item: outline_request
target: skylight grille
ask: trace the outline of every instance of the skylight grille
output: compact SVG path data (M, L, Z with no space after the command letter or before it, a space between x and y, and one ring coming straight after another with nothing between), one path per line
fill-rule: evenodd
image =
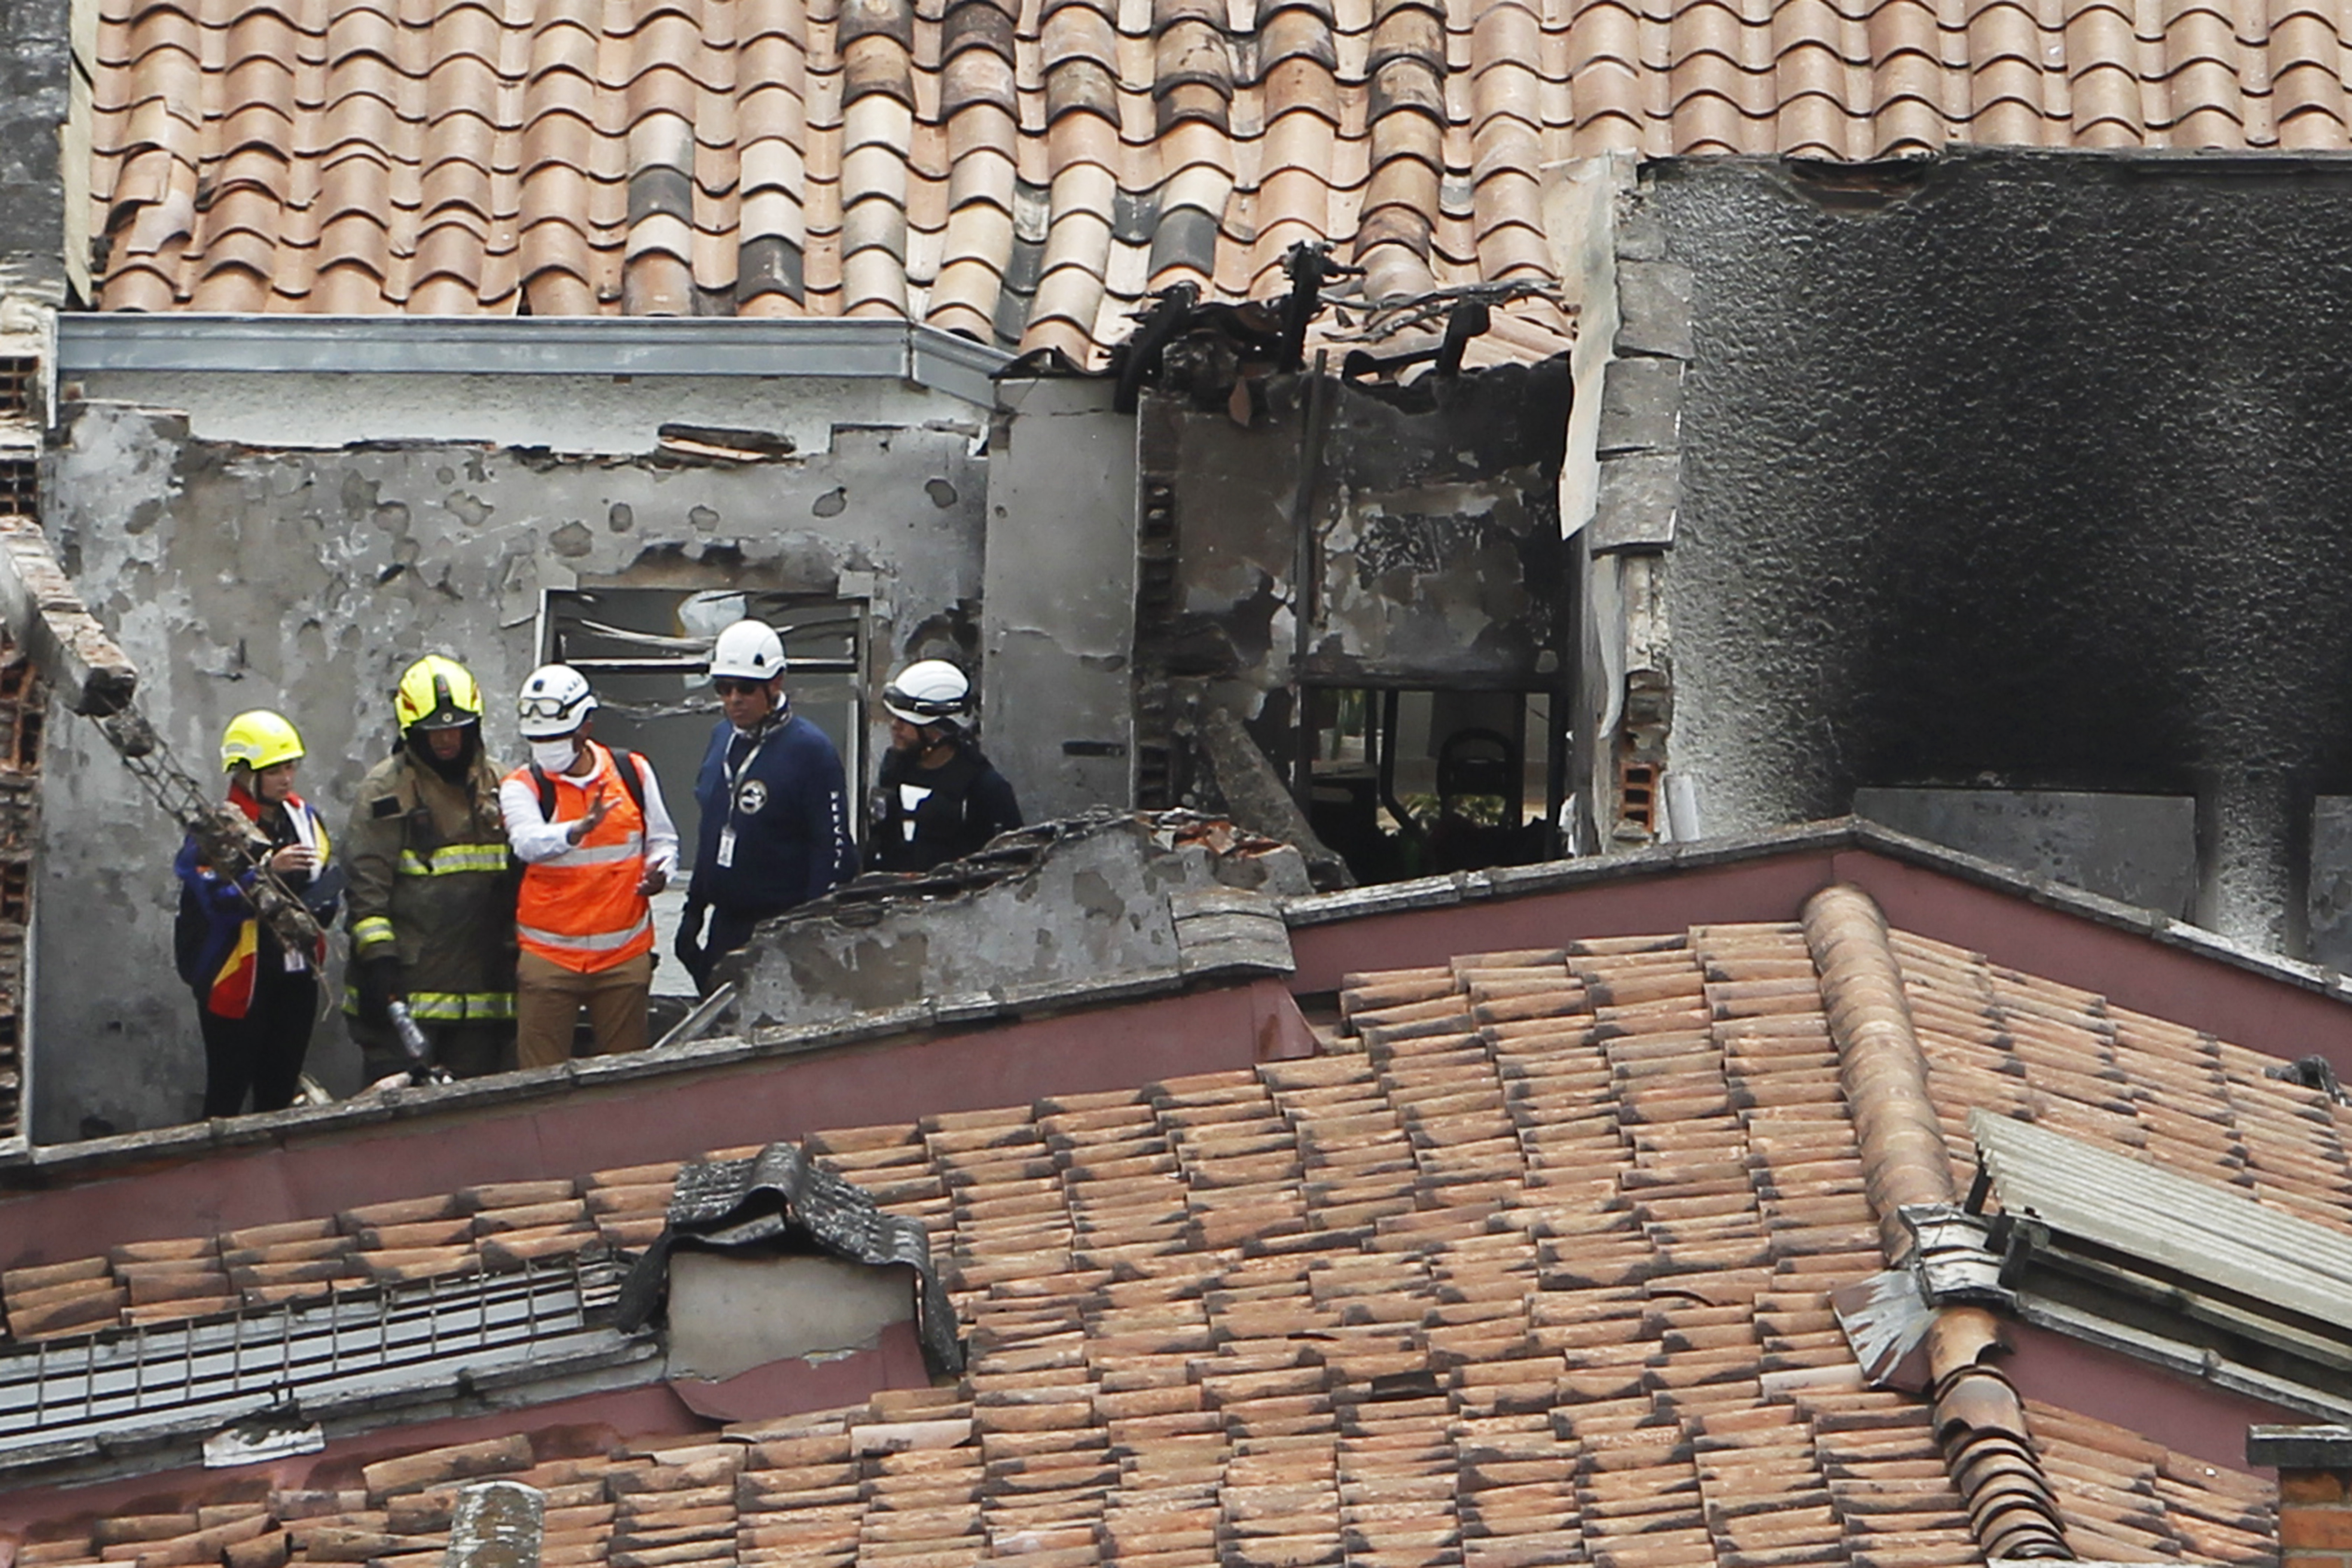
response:
M326 1300L261 1311L23 1345L0 1354L0 1465L70 1454L110 1440L210 1431L257 1412L294 1405L311 1415L340 1404L448 1385L455 1378L556 1369L586 1356L611 1354L630 1338L607 1326L620 1270L608 1258L549 1260L513 1273L436 1279L414 1285L341 1292Z

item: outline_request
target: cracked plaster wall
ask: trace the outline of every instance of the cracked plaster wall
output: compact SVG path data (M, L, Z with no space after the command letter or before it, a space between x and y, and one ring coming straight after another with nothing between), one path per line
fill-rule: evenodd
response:
M1695 353L1684 388L1680 512L1668 563L1675 711L1671 765L1694 779L1707 831L1738 831L1844 811L1859 785L1951 784L2197 795L2200 920L2233 938L2291 951L2300 942L2312 792L2342 794L2352 782L2352 489L2337 437L2352 421L2352 304L2343 260L2352 237L2352 167L2325 160L2139 156L1969 149L1923 167L1820 176L1763 160L1674 160L1648 166L1642 202L1674 262L1690 268Z
M142 668L142 704L192 772L214 779L219 729L236 710L280 706L302 727L310 752L299 787L341 826L361 773L390 745L389 692L402 667L425 651L464 658L492 697L488 740L501 760L520 755L506 698L538 660L536 624L543 590L581 586L758 587L871 598L867 666L877 686L888 663L976 631L986 478L966 408L942 398L933 427L835 430L830 449L776 462L714 464L647 458L564 458L471 443L384 445L334 450L268 450L193 437L180 415L113 403L71 407L48 465L49 528L83 594ZM86 721L59 718L47 763L39 887L36 1136L72 1139L89 1114L125 1131L184 1119L195 1107L203 1075L192 1002L171 971L176 832ZM336 1091L356 1088L357 1062L338 1019L320 1026L311 1067ZM867 754L887 731L875 705ZM692 781L665 777L667 794L685 796Z

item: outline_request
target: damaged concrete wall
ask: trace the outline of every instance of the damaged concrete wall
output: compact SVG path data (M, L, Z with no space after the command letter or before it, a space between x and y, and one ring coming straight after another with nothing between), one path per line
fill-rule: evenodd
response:
M1135 591L1136 421L1111 410L1112 385L1102 380L1006 382L991 451L989 532L982 624L989 689L984 692L983 747L1013 783L1028 821L1133 801L1133 715L1130 669Z
M68 120L72 75L68 0L11 0L0 9L0 33L6 48L0 56L0 295L50 305L62 304L68 281L65 217L67 204L65 173L60 157L60 133Z
M1259 841L1228 851L1218 848L1213 833L1125 813L1100 813L1055 825L1035 861L1009 876L967 889L876 903L838 900L770 921L720 973L738 981L750 1026L814 1025L856 1014L1006 993L1109 987L1188 970L1210 931L1187 931L1185 912L1171 907L1171 897L1226 887L1258 896L1287 972L1287 948L1271 900L1311 892L1304 861L1296 848Z
M1707 830L1730 831L1840 813L1859 785L1950 784L2195 795L2201 921L2235 938L2293 950L2301 940L2312 795L2352 786L2352 478L2337 449L2352 417L2352 299L2340 285L2352 222L2352 166L2294 157L2216 159L1966 149L1928 165L1826 174L1762 161L1695 160L1650 165L1643 198L1672 263L1689 268L1694 354L1683 395L1680 521L1669 559L1675 712L1671 765L1693 778Z
M1174 726L1190 700L1239 713L1278 765L1288 765L1292 716L1286 686L1295 679L1331 686L1547 689L1559 682L1568 552L1559 536L1559 489L1570 395L1570 367L1557 360L1378 389L1328 382L1327 425L1307 513L1312 546L1301 638L1298 531L1293 524L1310 380L1286 376L1259 384L1247 426L1171 390L1147 392L1138 419L1144 517L1137 629L1139 726L1161 710ZM1170 511L1154 538L1154 501ZM1157 549L1164 562L1157 582L1149 566ZM1166 787L1181 796L1181 765ZM1144 805L1159 803L1139 773Z
M388 694L400 668L422 652L441 649L466 658L495 700L511 692L540 657L537 625L544 591L582 586L779 589L869 600L866 664L874 679L908 649L976 630L986 478L969 407L942 398L932 427L839 429L829 448L772 462L717 463L657 457L569 457L471 443L394 444L331 450L277 451L196 438L175 414L104 402L71 407L48 465L49 527L81 591L142 667L144 707L192 771L211 777L221 724L241 709L281 706L303 730L310 752L299 786L340 826L359 776L392 742ZM86 723L54 726L43 821L37 994L37 1137L67 1140L92 1115L123 1131L185 1119L194 1108L203 1076L191 1001L171 972L173 831ZM320 1026L311 1064L331 1089L356 1088L356 1058L332 1019ZM488 737L498 757L520 756L509 709L494 700ZM684 797L691 779L668 777L667 793ZM887 731L876 708L869 742Z

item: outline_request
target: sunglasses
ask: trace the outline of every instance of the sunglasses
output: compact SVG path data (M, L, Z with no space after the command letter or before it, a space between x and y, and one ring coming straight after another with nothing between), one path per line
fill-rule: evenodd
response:
M749 695L768 689L766 682L724 679L713 679L712 685L714 691L719 696Z

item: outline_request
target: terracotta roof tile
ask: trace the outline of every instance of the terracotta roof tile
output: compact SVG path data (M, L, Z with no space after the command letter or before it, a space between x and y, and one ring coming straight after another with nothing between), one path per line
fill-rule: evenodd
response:
M1034 1568L1079 1568L1110 1557L1159 1568L1290 1568L1345 1561L1427 1568L1775 1568L1820 1561L1877 1568L1952 1568L1981 1558L1920 1401L1863 1388L1826 1293L1881 1268L1877 1229L1802 933L1780 925L1603 942L1347 982L1335 1055L1123 1091L815 1135L807 1145L845 1176L929 1216L971 1351L961 1385L887 1393L860 1410L739 1431L720 1441L542 1463L519 1439L370 1465L363 1493L280 1493L238 1518L121 1521L18 1554L34 1568L249 1530L254 1568L370 1557L394 1564L439 1552L454 1480L502 1470L551 1484L547 1560L554 1568L882 1563L923 1568L1020 1556ZM2232 1160L2261 1198L2337 1226L2352 1181L2338 1111L2260 1074L2267 1059L1987 965L1974 955L1900 936L1895 945L1947 1123L1984 1092L2167 1163ZM19 1337L129 1321L219 1280L248 1292L317 1290L327 1277L508 1267L525 1256L658 1233L676 1165L431 1196L0 1275L0 1298ZM2270 1492L2068 1412L2034 1407L2035 1440L2076 1542L2119 1556L2252 1563L2272 1550ZM969 1421L952 1447L877 1453L856 1434L880 1422ZM1528 1018L1474 1019L1472 1007L1540 1007ZM184 1549L209 1561L245 1543L211 1542ZM1524 50L1524 22L1485 23Z
M1618 0L1475 0L1442 6L885 6L842 20L801 0L648 11L549 0L519 8L341 5L225 13L166 0L104 8L96 56L92 208L111 243L101 299L108 308L671 313L904 315L976 337L1092 353L1121 335L1142 291L1188 277L1217 292L1270 294L1289 243L1327 238L1369 269L1371 298L1468 282L1549 282L1540 195L1559 160L1614 149L1881 157L1963 141L2096 145L2341 147L2347 120L2336 31L2298 12L2243 40L2218 11L2183 8L2151 39L2116 8L1979 5L1963 21L1911 0L1890 0L1853 22L1822 0L1734 6L1702 1L1655 17ZM1538 299L1506 306L1479 356L1558 353L1570 329L1559 308Z

